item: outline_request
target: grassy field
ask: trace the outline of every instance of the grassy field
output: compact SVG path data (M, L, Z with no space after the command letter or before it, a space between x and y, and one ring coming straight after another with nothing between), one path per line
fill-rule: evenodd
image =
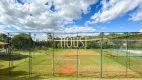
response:
M100 73L101 67L100 69L101 64L100 51L99 49L79 49L78 51L75 49L54 49L54 75L57 77L53 77L52 74L53 66L52 68L53 62L53 49L50 49L46 50L34 50L31 52L32 56L32 77L31 79L37 80L41 79L62 80L100 80ZM126 58L126 54L112 50L104 49L103 51L102 71L103 79L109 80L111 79L115 79L117 80L122 79L126 80L125 77L126 77L133 80L137 79L139 80L142 75L142 61L141 63L142 57L133 56L127 57ZM29 62L29 55L28 57L29 52L25 51L13 51L14 54L11 60L13 59L13 61L11 61L11 74L8 74L8 63L9 57L7 56L0 56L0 78L1 80L5 80L18 79L23 80L27 79L28 80ZM126 74L126 60L128 60L127 67L127 77ZM78 71L79 78L76 78L77 74ZM78 53L78 58L77 56ZM78 66L77 64L78 62Z

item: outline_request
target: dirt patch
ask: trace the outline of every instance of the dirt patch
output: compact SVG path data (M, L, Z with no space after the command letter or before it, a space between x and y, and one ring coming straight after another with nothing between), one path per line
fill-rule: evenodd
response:
M74 67L69 64L65 64L64 66L63 64L63 68L60 72L61 74L70 75L74 74L76 71Z
M77 52L75 51L70 51L66 54L69 55L77 55Z
M78 55L101 55L96 52L78 52Z
M100 54L94 51L94 52L82 51L78 51L78 55L100 55ZM77 55L77 50L70 50L70 51L65 54L69 55Z

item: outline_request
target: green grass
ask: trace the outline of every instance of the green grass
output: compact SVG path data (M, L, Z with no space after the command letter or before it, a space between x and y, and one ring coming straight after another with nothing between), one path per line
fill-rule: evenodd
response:
M28 76L24 77L18 76L13 77L7 76L1 76L0 74L0 79L3 80L142 80L142 78L101 78L87 77L77 77L79 78L75 77L70 77L68 76L64 77L60 77L48 76L44 77L46 76L42 77L44 76L36 76L29 78Z
M58 60L61 59L76 59L77 57L76 55L71 55L67 53L78 51L75 49L56 49L54 50L55 58L54 56L55 69L55 73L56 77L53 77L52 74L52 56L53 50L51 49L48 50L40 50L32 51L33 56L32 57L32 70L33 74L32 79L37 80L44 79L53 80L57 79L58 80L100 80L100 62L100 50L98 49L79 49L78 52L80 54L91 54L89 55L80 55L78 56L79 60L80 60L80 64L78 65L80 76L79 78L76 78L77 67L77 60ZM3 80L13 80L11 79L23 80L27 79L28 80L29 60L29 56L26 56L30 53L27 51L13 51L14 55L19 57L21 57L16 60L13 60L13 66L11 69L11 74L9 77L8 70L8 56L0 56L0 79ZM117 80L122 79L126 80L125 77L126 63L126 59L125 54L116 52L111 50L106 49L104 50L103 51L103 59L102 63L103 69L103 75L104 79L108 79L109 80L112 78ZM130 56L130 69L128 69L128 74L127 78L131 77L135 77L131 79L140 79L136 77L140 77L142 77L142 61L141 63L142 57L138 57ZM64 67L63 67L65 64L70 66L75 69L73 76L70 74L66 76L65 74L59 74L58 71L63 71L64 69ZM110 56L110 54L114 54L117 56ZM63 55L58 55L60 54L65 54ZM62 76L63 77L58 77L58 76ZM89 77L84 77L84 76L88 76ZM99 78L94 78L97 77ZM118 57L117 55L118 53Z

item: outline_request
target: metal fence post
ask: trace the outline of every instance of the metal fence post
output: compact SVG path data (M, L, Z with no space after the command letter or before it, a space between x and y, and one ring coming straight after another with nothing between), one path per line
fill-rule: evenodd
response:
M78 61L78 32L77 34L77 78L79 75L79 70L78 67L79 69L78 64L79 64Z
M13 67L13 63L14 57L13 58L14 54L12 53L12 49L10 44L10 53L11 57L10 55L11 61L11 67ZM10 39L12 36L13 35L10 35Z
M9 64L9 70L8 71L10 76L11 70L11 65L10 61L11 61L10 57L12 57L10 55L10 51L9 46L10 48L10 44L9 41L10 43L9 38L10 37L8 32L8 52Z
M118 60L118 56L119 44L117 44L117 62ZM119 39L117 39L117 42L119 42Z
M31 58L31 33L29 31L29 77L31 77L31 72L32 72L31 68L32 66L31 61L32 63Z
M101 43L101 48L100 52L101 56L100 55L101 59L101 65L100 68L101 66L100 73L101 71L100 75L101 79L102 77L102 59L103 47L103 37L104 33L102 32L101 38L101 42L100 45Z
M127 77L127 73L128 69L127 71L128 65L128 33L127 31L127 35L126 40L127 38L126 43L126 51L127 49L126 58L126 75Z
M116 47L117 53L117 62L118 60L118 55L119 45L118 43ZM116 38L117 36L116 42L119 42L119 39L117 35Z
M85 37L85 49L87 49L87 37Z
M129 70L130 68L130 49L129 51Z
M53 43L52 42L53 46L51 47L53 47L53 51L52 60L52 74L54 77L54 32L53 35L52 39Z

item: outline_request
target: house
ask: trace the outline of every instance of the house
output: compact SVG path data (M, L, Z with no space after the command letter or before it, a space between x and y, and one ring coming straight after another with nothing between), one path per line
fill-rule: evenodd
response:
M7 45L9 43L5 42L1 42L0 40L0 45Z
M7 48L5 49L0 50L0 55L5 55L7 52ZM5 42L1 42L0 40L0 47L1 45L4 46L8 44L9 43Z

